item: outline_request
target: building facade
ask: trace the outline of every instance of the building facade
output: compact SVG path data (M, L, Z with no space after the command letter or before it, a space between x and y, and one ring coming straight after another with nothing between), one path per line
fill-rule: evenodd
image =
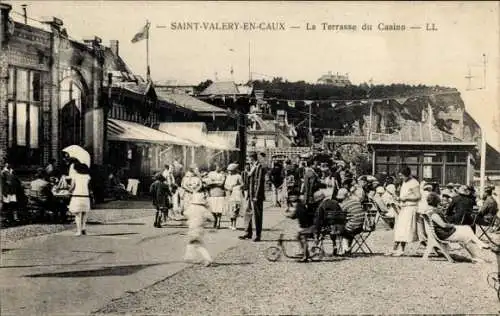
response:
M330 85L340 87L345 87L351 85L351 83L347 74L343 75L338 73L334 74L330 71L326 74L320 77L317 81L317 83L322 84Z
M91 152L96 163L102 162L102 129L93 128L104 123L104 119L100 96L103 79L103 59L101 41L97 36L81 42L70 39L63 27L63 20L51 18L36 26L14 21L10 14L10 6L2 3L1 8L0 36L2 44L0 70L1 75L0 90L0 159L2 163L8 161L15 164L17 170L31 170L48 162L49 158L60 159L61 149L72 144L81 145Z

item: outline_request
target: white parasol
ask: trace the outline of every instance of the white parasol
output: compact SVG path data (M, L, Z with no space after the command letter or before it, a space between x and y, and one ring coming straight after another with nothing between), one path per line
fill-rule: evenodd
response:
M83 148L77 145L72 145L63 149L62 151L67 153L70 157L77 159L80 163L84 164L90 167L91 159L90 154Z

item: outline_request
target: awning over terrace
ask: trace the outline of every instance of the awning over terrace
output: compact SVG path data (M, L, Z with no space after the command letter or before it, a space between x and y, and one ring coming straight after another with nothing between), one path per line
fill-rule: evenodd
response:
M164 131L160 131L134 122L125 121L114 119L108 119L107 125L108 129L107 134L109 140L113 141L136 142L141 142L161 144L169 144L185 146L201 146L201 144L176 136Z

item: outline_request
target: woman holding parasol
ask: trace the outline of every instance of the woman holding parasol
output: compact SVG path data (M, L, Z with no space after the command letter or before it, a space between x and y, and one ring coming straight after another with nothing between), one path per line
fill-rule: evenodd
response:
M77 236L86 235L86 223L88 216L88 212L90 208L90 154L83 148L77 145L72 145L63 149L63 151L65 158L70 165L68 175L71 183L70 186L71 197L69 205L69 210L75 217L75 221L77 230L76 234Z

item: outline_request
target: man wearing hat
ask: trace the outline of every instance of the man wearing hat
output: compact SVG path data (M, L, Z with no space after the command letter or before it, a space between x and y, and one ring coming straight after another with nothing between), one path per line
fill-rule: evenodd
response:
M256 238L253 240L258 243L261 239L261 235L263 220L263 202L265 198L265 170L259 160L258 154L254 152L250 154L251 164L251 169L248 175L248 196L250 208L253 213L253 217L255 221ZM253 234L252 223L252 219L251 216L248 220L248 225L246 230L246 234L239 237L241 239L251 239Z
M317 205L317 209L315 219L315 228L316 236L319 237L323 230L327 230L333 243L335 248L336 236L340 236L343 232L346 219L346 214L344 210L340 207L339 203L335 200L330 199L326 199L325 193L321 190L316 192L315 192L313 197L314 205Z
M498 211L498 205L496 201L493 196L494 187L488 185L484 190L484 195L483 199L484 199L483 203L478 213L478 218L476 223L482 225L490 225L494 221L500 221L496 218ZM499 230L499 225L495 223L495 231Z
M447 218L450 223L458 225L472 225L473 221L472 212L475 205L476 205L475 200L471 197L471 193L469 189L466 185L461 185L457 191L458 195L453 197L448 207L447 213ZM474 230L474 227L471 228Z
M446 195L450 198L452 198L456 196L456 194L455 187L453 183L449 183L445 186L447 187L442 191L442 196Z

